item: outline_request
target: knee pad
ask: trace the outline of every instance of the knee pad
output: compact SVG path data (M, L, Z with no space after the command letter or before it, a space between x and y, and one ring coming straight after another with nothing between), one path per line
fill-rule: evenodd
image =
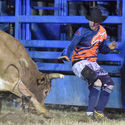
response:
M89 85L93 85L93 84L98 78L98 76L95 71L94 71L86 65L84 69L83 69L81 73L84 79L87 80L87 81Z
M110 89L107 87L103 87L102 90L110 94L112 91L112 89Z

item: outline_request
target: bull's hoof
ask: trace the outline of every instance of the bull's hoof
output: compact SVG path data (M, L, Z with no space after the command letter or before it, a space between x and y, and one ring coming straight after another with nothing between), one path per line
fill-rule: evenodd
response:
M47 114L43 114L43 117L47 119L49 119L53 118L52 114L50 113L45 113Z

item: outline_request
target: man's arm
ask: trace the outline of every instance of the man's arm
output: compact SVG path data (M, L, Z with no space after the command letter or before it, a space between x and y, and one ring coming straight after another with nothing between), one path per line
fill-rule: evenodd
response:
M80 41L83 36L83 28L82 27L78 29L75 33L72 40L71 41L71 42L63 51L60 58L59 56L58 59L64 59L68 61L70 61L70 58L73 51L75 47Z
M114 41L107 46L112 50L118 47L117 43Z
M107 45L107 43L106 45L107 40L104 40L101 44L99 48L99 52L104 53L102 54L107 54L108 53L112 50L118 47L117 43L114 41Z

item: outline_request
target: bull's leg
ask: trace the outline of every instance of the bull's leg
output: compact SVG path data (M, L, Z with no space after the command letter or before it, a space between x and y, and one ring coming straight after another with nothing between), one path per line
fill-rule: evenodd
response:
M6 91L10 91L11 87L12 87L10 83L9 85L9 82L6 81L1 78L0 79L0 91L4 91L2 92ZM2 98L0 98L0 112L1 114L2 106Z
M2 106L2 99L0 97L0 112L1 114Z

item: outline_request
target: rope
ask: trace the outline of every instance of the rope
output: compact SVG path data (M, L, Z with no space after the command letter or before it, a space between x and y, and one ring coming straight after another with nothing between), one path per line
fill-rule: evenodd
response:
M4 73L6 73L7 69L11 66L17 69L18 73L18 80L16 84L14 86L12 90L12 93L14 91L16 87L17 87L17 88L19 92L22 96L21 99L22 97L22 108L24 111L25 113L25 103L24 105L25 99L30 100L31 96L27 96L21 91L19 86L22 81L21 81L20 77L20 73L18 67L13 64L11 64L8 66L7 67ZM10 99L11 95L12 96L11 94L8 98ZM20 65L22 66L21 63Z

